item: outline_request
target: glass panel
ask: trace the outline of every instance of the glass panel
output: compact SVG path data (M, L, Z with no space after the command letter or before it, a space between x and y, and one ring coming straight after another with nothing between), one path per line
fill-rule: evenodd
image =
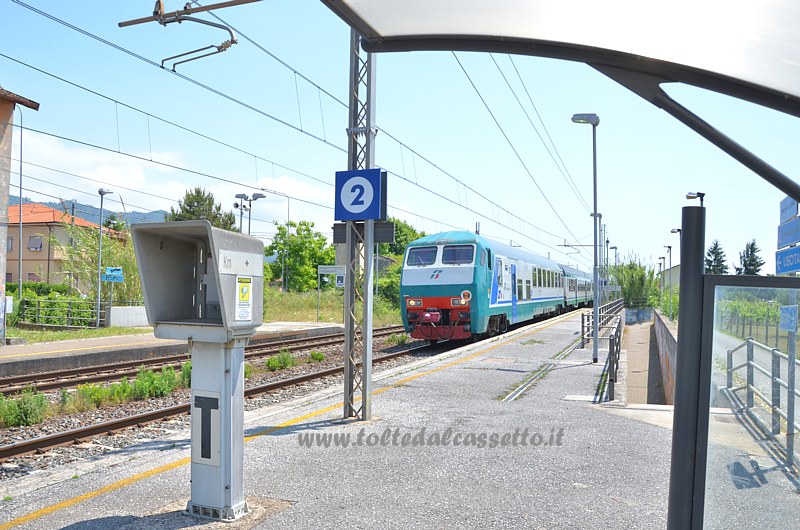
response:
M442 264L472 264L474 256L474 247L471 245L448 245L443 247Z
M437 251L436 245L431 247L417 247L409 249L407 261L407 266L424 266L431 265L435 262Z
M12 251L13 249L13 238L12 236L8 236L7 239L7 251Z
M790 528L797 522L800 487L795 473L796 451L786 448L794 445L796 395L797 307L797 289L779 288L717 286L714 291L713 342L711 357L711 383L706 471L704 527L718 529L743 528Z
M517 283L517 299L522 301L523 297L523 280L518 278Z

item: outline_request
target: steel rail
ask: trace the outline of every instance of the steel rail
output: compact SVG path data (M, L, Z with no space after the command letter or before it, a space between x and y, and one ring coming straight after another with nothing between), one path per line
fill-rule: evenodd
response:
M21 441L0 447L0 461L27 454L38 453L44 450L67 445L73 445L100 435L111 434L126 428L143 425L157 421L189 413L189 403L184 403L102 423L74 429L67 431ZM323 378L342 374L344 367L340 366L335 367L295 377L246 388L244 392L246 398ZM431 348L430 344L407 350L384 355L374 358L372 362L382 362L408 355Z
M188 353L175 355L133 361L127 361L91 367L85 367L7 377L0 379L0 393L8 397L28 389L40 391L49 391L73 387L83 384L116 380L125 377L135 376L141 368L158 369L165 367L180 368L183 362L191 359ZM283 350L295 351L307 349L317 346L333 345L344 340L344 333L336 333L304 338L248 345L244 359L250 360L278 353ZM386 336L404 330L401 325L375 329L372 336L377 337Z

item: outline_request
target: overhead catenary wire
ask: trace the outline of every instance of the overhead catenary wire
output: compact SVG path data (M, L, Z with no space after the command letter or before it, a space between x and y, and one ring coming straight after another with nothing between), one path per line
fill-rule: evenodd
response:
M475 84L455 52L451 52L468 80L487 110L511 149L530 178L554 214L572 237L574 241L578 240L551 202L528 168L521 156L511 141L508 135L494 114L480 91Z
M264 111L242 101L214 88L204 84L185 75L176 73L174 72L170 72L182 79L183 79L209 91L217 95L241 105L247 109L274 120L280 124L286 126L310 136L323 143L344 152L344 149L343 149L330 142L325 138L322 138L318 136L303 130L292 124L278 118ZM12 0L17 4L38 14L65 26L84 35L96 40L101 43L111 47L128 55L135 58L157 67L161 69L159 64L144 57L134 52L107 40L100 37L88 31L82 29L45 12L38 9L18 0ZM311 82L306 76L304 76L291 67L286 63L276 58L278 60L283 64L294 71L299 75L306 81ZM312 83L320 90L322 90L334 100L342 104L344 103L334 97L328 92L323 89L316 84ZM523 222L519 216L512 214L507 210L495 204L499 208L505 211L506 213ZM184 168L176 168L192 172L196 174L203 175L203 172L198 172ZM226 179L222 179L218 177L214 177L209 175L204 175L212 178L216 178L223 181L233 182ZM425 159L415 151L411 149L406 146L411 152L416 154ZM540 231L550 234L549 232L540 228L536 227ZM432 163L432 165L441 171L441 168ZM479 215L483 216L484 214L470 210ZM276 165L273 161L264 160L267 162ZM481 194L477 194L486 200L489 200ZM468 187L462 182L454 179L459 182L466 187ZM172 123L167 120L162 120L166 123ZM229 147L245 152L232 146ZM543 244L542 242L535 239L531 239ZM295 171L290 168L286 168L291 171ZM427 190L428 189L423 186L420 187ZM478 193L473 190L470 188L473 193ZM283 167L287 167L282 165L278 164L277 165ZM490 219L494 222L498 222L496 220ZM324 184L331 185L330 183L326 183ZM266 53L270 53L264 49ZM258 157L259 159L263 159L262 157ZM569 228L565 226L569 232ZM165 165L170 166L169 163ZM95 147L103 148L99 146ZM173 124L179 127L181 127L177 125ZM501 225L507 227L506 225ZM273 55L274 58L274 54L269 54ZM530 224L526 222L526 224ZM146 115L150 116L149 114ZM554 250L558 251L557 249ZM563 225L563 219L562 222Z
M578 187L562 166L556 159L547 143L544 139L528 113L528 112L497 61L493 53L489 55L497 69L520 108L558 170L587 213L592 211L582 196ZM554 150L558 153L542 119L518 71L515 66L518 77L524 88L530 102L538 117L547 135ZM561 159L559 154L559 160Z

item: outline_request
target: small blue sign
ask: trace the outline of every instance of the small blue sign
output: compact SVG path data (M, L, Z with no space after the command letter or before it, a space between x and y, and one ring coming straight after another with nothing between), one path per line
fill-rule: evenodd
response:
M781 202L780 205L780 224L784 223L793 217L796 217L798 214L798 202L790 197L786 196Z
M123 271L122 267L106 267L105 272L110 275L115 274L123 274Z
M792 332L797 332L798 305L792 305L790 306L780 306L780 318L779 329L783 331Z
M124 275L120 274L101 274L101 280L105 282L118 283L124 283Z
M783 248L796 243L800 242L800 217L795 217L784 223L778 226L778 241L777 248Z
M776 252L776 274L779 275L796 272L800 272L800 246L796 246Z
M386 173L379 168L372 169L336 172L335 185L335 220L344 221L350 221L374 219L384 219L386 211Z

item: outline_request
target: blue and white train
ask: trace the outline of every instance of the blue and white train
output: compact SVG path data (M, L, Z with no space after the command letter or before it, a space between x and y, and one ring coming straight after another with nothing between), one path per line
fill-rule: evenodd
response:
M412 337L432 341L474 338L505 332L509 325L529 320L541 315L555 315L574 308L591 305L593 295L591 275L541 256L464 231L452 231L426 236L409 244L405 253L400 286L402 318L406 330Z

